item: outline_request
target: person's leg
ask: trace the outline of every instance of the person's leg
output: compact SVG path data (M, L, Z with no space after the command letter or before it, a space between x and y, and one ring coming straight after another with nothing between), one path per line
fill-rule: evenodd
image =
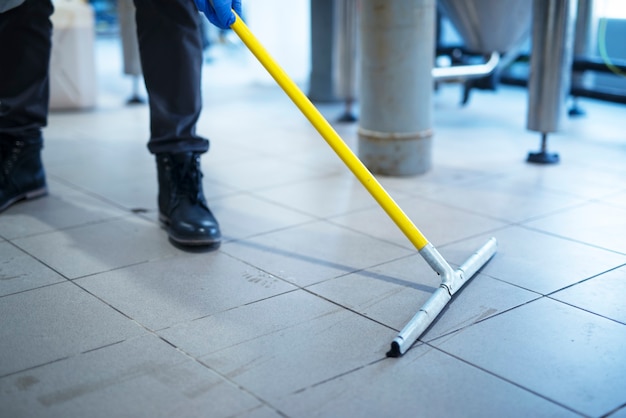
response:
M0 67L0 212L17 201L36 197L46 194L45 176L40 155L43 144L41 129L47 124L49 93L49 65L51 46L52 25L50 18L53 11L53 6L50 0L27 0L22 5L0 14L0 56L2 60Z
M185 245L212 245L220 242L221 236L218 224L208 207L203 192L199 156L208 150L209 142L196 134L195 127L202 108L201 87L201 76L203 53L200 26L200 16L193 1L185 0L135 0L138 39L144 78L149 97L151 128L151 136L148 146L149 151L156 155L159 186L159 204L160 218L168 227L168 234L173 241Z
M201 75L203 55L200 24L200 16L193 1L185 0L135 0L136 8L137 30L142 65L146 87L148 92L151 116L151 136L148 146L151 153L207 152L209 141L196 135L195 126L202 108L201 87Z

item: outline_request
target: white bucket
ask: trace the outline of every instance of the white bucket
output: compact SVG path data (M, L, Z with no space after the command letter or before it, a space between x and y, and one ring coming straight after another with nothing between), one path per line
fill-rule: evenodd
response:
M97 89L94 48L95 44L95 19L93 7L81 0L56 0L54 4L55 10L51 17L53 27L52 46L50 68L50 109L82 109L94 107L96 103Z

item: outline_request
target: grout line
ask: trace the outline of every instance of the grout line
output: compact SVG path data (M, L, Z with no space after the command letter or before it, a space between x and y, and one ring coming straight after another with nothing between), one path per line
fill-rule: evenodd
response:
M626 255L626 252L615 250L598 245L576 239L548 231L540 229L539 228L521 224L516 225L527 230L543 234L544 235L553 237L580 244L598 249L617 254L622 255Z

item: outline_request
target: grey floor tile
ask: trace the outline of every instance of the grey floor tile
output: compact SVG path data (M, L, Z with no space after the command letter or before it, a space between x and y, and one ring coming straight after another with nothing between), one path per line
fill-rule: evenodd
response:
M156 165L153 156L148 153L144 141L135 140L126 142L118 141L105 142L101 140L91 141L87 156L81 156L67 162L51 163L46 168L50 177L59 179L91 194L113 203L128 210L138 208L155 210L157 201L157 188ZM57 146L68 142L61 139L52 138L47 141L49 144L47 148L53 149Z
M349 309L398 330L402 329L419 310L440 284L441 280L419 255L385 264L375 268L330 280L308 287L310 291ZM446 309L420 339L427 341L442 335L462 328L537 298L539 295L479 274L470 281L465 286L448 305Z
M415 198L400 198L395 200L398 206L429 241L435 246L439 246L500 228L508 224L499 221L423 199ZM380 207L331 218L330 221L362 233L387 241L413 249L415 248L408 238Z
M66 173L75 178L79 167L84 167L84 162L90 161L106 149L101 146L107 143L103 141L86 140L77 136L73 128L83 125L83 113L64 114L51 112L49 116L49 125L45 130L43 134L44 138L44 147L41 154L45 170L48 175L53 174L58 170L61 178ZM88 170L84 175L90 176L94 173Z
M620 207L626 209L626 192L621 192L613 194L612 194L601 199L599 199L601 202Z
M154 158L146 149L145 140L123 136L119 138L108 138L99 133L88 140L84 139L78 141L67 139L68 130L48 136L44 153L47 173L89 191L96 193L101 190L113 190L117 187L123 189L128 181L143 179L156 183L156 167ZM80 121L87 116L79 113L73 123L83 125L87 121ZM121 125L116 128L122 132L125 126Z
M223 251L243 261L300 286L308 285L405 256L412 253L408 250L325 222L320 221L252 238L242 242L227 243L221 247Z
M97 186L85 184L87 182L73 182L73 183L95 195L104 201L121 208L127 213L131 211L149 211L156 212L157 208L157 196L158 192L157 187L156 176L151 175L147 176L129 176L124 179L110 179L102 184Z
M260 85L248 79L226 90L218 85L218 92L210 92L213 99L209 98L205 103L212 110L201 117L199 124L199 132L205 132L217 146L222 140L239 145L258 156L271 157L287 157L301 152L324 148L330 149L300 112L274 83L267 85ZM233 124L232 114L246 115L243 123ZM221 98L217 99L217 94L224 92ZM247 83L246 89L240 88Z
M40 262L8 242L0 242L0 297L14 293L65 281L63 277Z
M77 109L73 111L52 111L50 115L50 122L44 132L44 138L62 141L85 150L93 150L88 154L93 158L98 158L98 152L105 153L114 151L103 147L95 152L98 144L109 143L107 144L118 143L122 146L131 147L144 152L136 155L147 155L145 147L149 137L150 122L148 106L126 106L123 99L115 103L111 102L101 103L90 112ZM68 149L68 154L56 154L57 149L51 146L45 148L45 153L53 157L49 162L60 162L64 157L67 161L80 162L72 155L74 147ZM128 158L134 158L134 155L117 155L122 160ZM106 91L101 89L102 96L106 95ZM117 74L109 74L113 80Z
M201 156L200 162L204 174L212 183L218 179L217 174L213 175L214 168L218 166L227 166L245 161L251 161L261 158L258 151L251 148L249 143L234 141L231 135L226 135L228 127L215 126L219 115L215 115L210 123L203 118L199 121L199 125L205 125L207 132L224 131L224 134L211 134L209 151ZM228 113L225 111L220 119L227 120Z
M339 215L361 209L377 206L376 202L358 180L349 174L324 177L285 186L264 190L258 195L285 206L319 218L324 218Z
M189 358L154 336L132 339L74 356L70 358L0 379L0 415L8 417L160 417L196 417L200 416L229 417L260 406L259 401L199 363Z
M283 159L268 157L235 162L227 165L216 165L209 171L206 174L207 179L215 179L220 183L239 190L252 191L289 184L325 175L295 163L289 163Z
M297 328L323 317L340 313L342 308L313 295L303 290L296 290L244 305L180 324L158 331L159 335L175 346L195 357L210 355L221 351L225 356L230 349L239 346L245 347L248 342L273 336L278 338L281 334Z
M434 128L436 132L434 139L432 154L433 171L438 169L434 167L453 169L456 172L479 172L488 168L487 178L496 178L509 173L526 169L527 165L524 160L528 151L527 143L534 147L537 139L515 126L509 126L509 128L488 126L495 122L493 117L489 118L482 117L480 121L466 122L454 121L454 117L448 115L445 120L435 124Z
M574 417L581 416L543 398L430 347L422 345L410 351L402 359L388 359L365 367L337 378L281 398L273 403L286 415L296 417L382 417L399 416L432 417Z
M570 128L565 134L565 140L561 145L561 159L566 158L583 170L591 170L593 176L597 173L614 173L615 179L610 183L622 184L626 172L623 164L624 152L617 147L618 142L614 136L620 134L616 131L609 133L610 128L593 139L595 133L581 136L581 132L577 132ZM585 127L583 130L596 129L595 122ZM604 139L615 143L611 144L603 143ZM623 137L618 141L623 143ZM614 138L607 138L612 135ZM594 142L597 138L598 142Z
M493 233L440 248L441 252L448 261L459 265L465 260L469 251L474 251L486 242L492 234L498 240L498 249L492 260L482 269L482 273L529 290L545 295L624 264L625 256L618 254L520 227L513 226Z
M478 166L474 168L459 167L443 160L441 163L434 164L431 170L421 175L408 177L385 176L379 175L376 177L383 187L394 196L396 191L415 196L419 196L434 192L443 185L456 185L469 184L475 182L484 181L495 175L498 171L492 167L488 170L483 167Z
M254 96L253 101L256 101L257 111L250 106L249 111L258 113L246 126L238 137L240 142L246 144L248 148L255 150L257 154L292 162L298 161L297 155L301 153L313 152L325 149L330 151L329 156L335 154L318 133L293 105L286 102L282 92L277 96L273 97L280 92L276 89L267 88L251 91ZM266 105L271 102L280 103L286 105L275 107ZM260 118L258 126L264 126L260 131L253 123ZM264 108L259 111L258 106ZM309 165L309 169L315 168Z
M586 201L583 199L559 193L542 190L526 184L510 184L506 178L499 178L494 180L475 182L468 185L446 185L427 195L429 199L481 215L495 218L507 222L518 222L545 215L561 210L574 207Z
M77 280L78 284L107 302L117 309L150 329L159 329L227 310L281 293L292 290L293 286L218 251L204 254L188 255L145 263L92 276Z
M200 356L201 361L270 404L281 397L327 380L381 359L386 353L380 341L390 341L394 331L311 295L300 297L301 302L294 307L292 295L287 303L278 303L272 299L260 302L260 307L264 306L271 312L248 316L246 328L252 329L251 334L239 331L239 337L231 340L230 345L206 355ZM293 315L306 320L282 320L288 322L287 326L267 324L269 318L275 317L279 313L271 311L278 308L283 319ZM242 313L235 310L224 314L219 320L223 325L241 320ZM221 328L211 329L206 323L203 328L209 335L210 341L220 336L216 332ZM250 312L259 308L247 306L240 309ZM302 309L305 313L294 313ZM311 316L307 320L302 316Z
M51 362L133 337L146 332L135 323L71 283L61 283L0 298L0 339L0 376L6 375Z
M519 168L527 166L524 160L530 148L534 151L539 143L539 135L525 130L526 105L527 99L523 90L503 86L502 94L472 94L471 102L465 106L459 106L459 99L462 93L459 86L453 84L448 87L444 86L433 97L434 106L433 121L435 134L434 138L433 159L434 165L452 164L456 167L479 169L489 168L490 173L508 172L513 168Z
M613 195L624 189L626 182L626 175L620 182L620 176L613 172L594 167L581 167L578 161L565 161L557 167L540 165L529 165L522 170L516 170L509 173L498 181L498 188L502 190L504 185L511 190L518 190L527 194L531 191L541 191L578 198L583 200L601 198L608 195Z
M299 224L314 221L312 217L280 205L269 202L262 197L258 198L248 194L236 194L210 202L211 209L219 221L222 234L224 240L236 240L252 236L286 228Z
M9 208L0 218L0 234L7 239L12 239L29 236L116 218L125 216L129 213L111 204L66 186L51 179L49 186L50 191L48 196L18 204Z
M604 248L626 254L626 242L623 238L626 234L626 208L617 207L599 203L590 203L583 206L539 219L525 224L530 227Z
M543 298L482 322L452 335L432 342L435 346L456 357L553 401L589 416L602 416L623 404L626 384L626 358L622 355L626 347L626 326L547 298Z
M14 241L16 245L70 279L111 270L126 266L181 253L167 241L167 233L156 224L134 216L130 215L119 219L16 240Z
M624 302L624 295L626 295L626 267L623 266L618 269L605 273L584 282L577 284L550 296L554 298L597 314L626 324L626 306Z
M46 144L43 153L47 171L70 182L75 182L84 186L116 185L115 180L137 176L156 175L155 157L146 150L146 141L142 138L134 138L125 134L108 137L99 132L91 133L90 138L71 139L71 130L63 128L64 122L62 116L53 114L55 129L54 133L47 132ZM78 126L83 126L94 120L94 116L83 113L78 113L66 122ZM121 133L127 130L122 122L114 128ZM101 115L99 119L104 123L107 119ZM123 114L122 109L118 109L116 113ZM117 183L118 187L124 184Z
M560 149L562 159L575 161L582 168L588 167L601 171L613 171L617 174L624 175L624 149L619 145L624 143L624 133L615 127L623 117L624 106L615 104L598 102L594 100L585 100L583 106L589 110L587 118L564 118L561 133L564 140L555 150Z
M202 160L203 167L211 172L222 173L230 172L229 167L270 167L265 165L256 165L262 160L270 161L283 160L284 155L290 151L304 147L311 150L311 143L307 135L297 128L290 131L282 125L280 118L276 124L267 122L276 115L277 109L269 104L276 101L271 96L274 92L263 89L257 91L253 86L247 93L238 87L232 90L237 91L244 96L240 100L222 105L215 105L206 117L200 119L198 126L199 132L205 132L210 139L211 146L209 151ZM247 118L251 118L244 124L240 124L233 131L232 114L248 110ZM254 111L248 102L255 103L258 109ZM246 103L243 110L240 106L242 101ZM245 184L254 184L247 181Z
M318 148L299 150L295 151L287 157L289 160L306 167L332 175L342 176L346 175L353 176L353 175L342 161L329 146L318 147ZM347 138L342 139L347 140Z

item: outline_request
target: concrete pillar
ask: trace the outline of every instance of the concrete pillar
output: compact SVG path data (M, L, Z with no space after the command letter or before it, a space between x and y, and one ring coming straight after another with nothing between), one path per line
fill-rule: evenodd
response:
M361 64L360 113L358 153L360 159L372 173L396 176L402 176L422 174L430 169L432 157L432 96L433 88L432 71L435 51L436 0L362 0L360 24Z

